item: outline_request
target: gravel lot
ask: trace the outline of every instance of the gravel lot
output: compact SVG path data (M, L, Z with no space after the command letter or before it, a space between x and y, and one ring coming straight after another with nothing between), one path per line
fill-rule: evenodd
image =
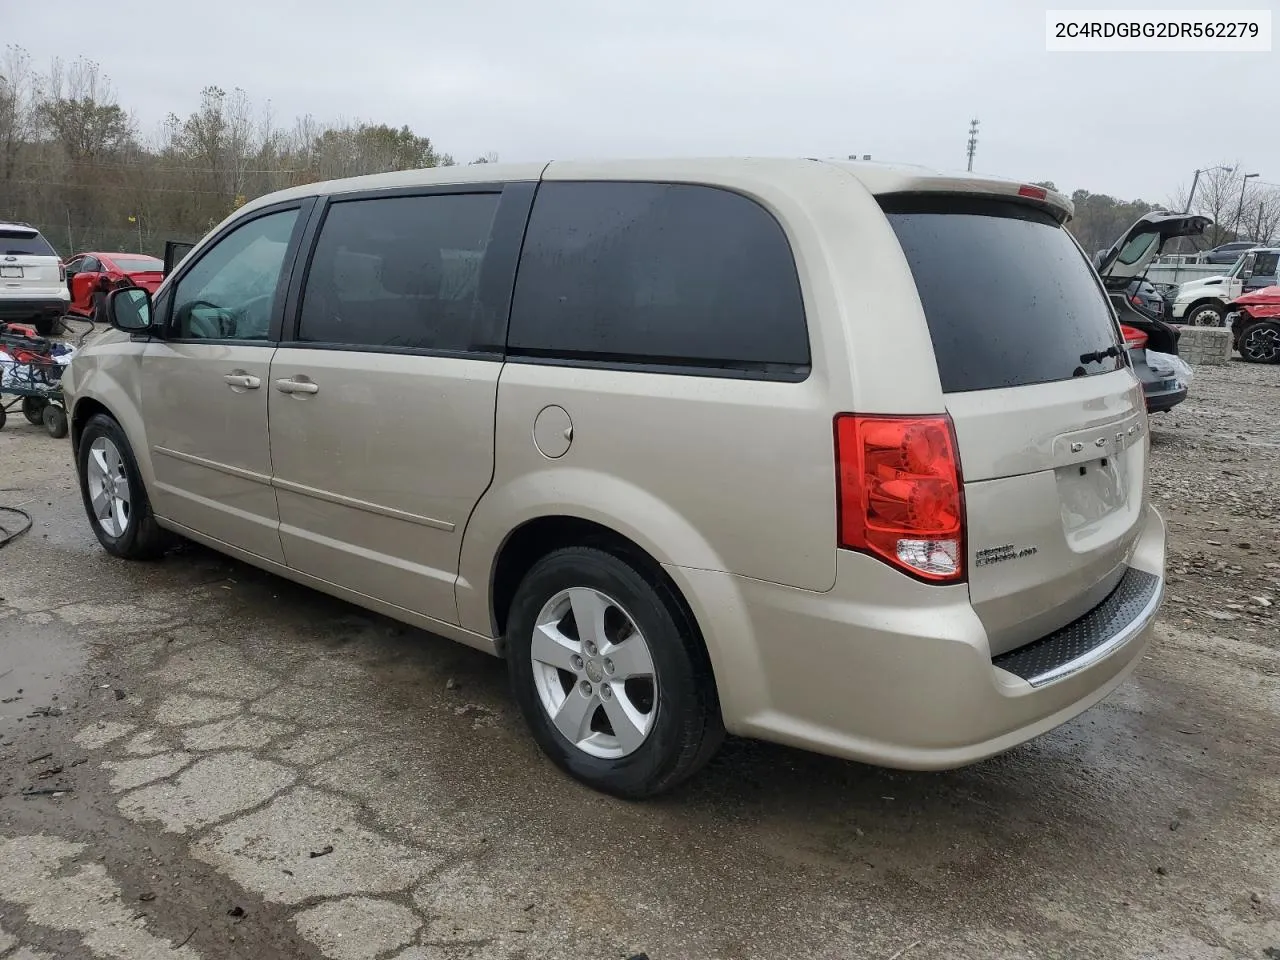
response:
M191 547L155 565L124 565L98 551L75 493L69 446L12 416L0 436L0 502L33 511L34 530L0 555L0 958L443 960L447 958L897 958L1280 958L1280 631L1280 517L1275 496L1280 475L1280 367L1200 368L1189 402L1153 422L1153 495L1169 523L1171 591L1158 640L1132 679L1098 707L1044 738L968 769L934 775L885 771L762 744L733 741L688 789L652 804L629 805L580 789L539 757L508 697L501 663Z

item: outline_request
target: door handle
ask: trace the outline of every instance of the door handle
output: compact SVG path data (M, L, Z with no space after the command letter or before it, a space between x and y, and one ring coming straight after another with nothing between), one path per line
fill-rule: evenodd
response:
M258 389L261 384L260 378L251 375L241 374L226 374L223 378L228 385L245 389Z
M299 393L304 394L314 394L319 392L319 385L313 382L307 380L287 379L280 379L275 381L277 389L282 393L291 394Z

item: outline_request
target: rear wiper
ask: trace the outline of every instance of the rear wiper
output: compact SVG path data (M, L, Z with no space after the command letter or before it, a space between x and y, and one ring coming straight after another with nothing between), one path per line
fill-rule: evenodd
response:
M1111 357L1119 357L1121 354L1120 348L1114 345L1102 350L1080 355L1080 363L1085 364L1100 362Z

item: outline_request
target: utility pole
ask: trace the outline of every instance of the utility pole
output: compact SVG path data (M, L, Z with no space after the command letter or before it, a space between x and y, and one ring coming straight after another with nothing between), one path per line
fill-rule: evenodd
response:
M972 172L974 158L978 141L977 135L980 121L976 118L970 120L969 132L969 136L967 144L967 171Z
M1190 213L1191 205L1195 195L1199 177L1201 173L1201 169L1196 169L1194 173L1193 180L1183 213Z
M1220 165L1208 168L1194 170L1193 182L1186 203L1183 213L1190 213L1192 202L1194 198L1200 174L1222 170L1233 174L1237 167L1228 167Z
M1268 242L1270 238L1264 238L1261 236L1264 211L1266 206L1265 201L1260 201L1259 204L1255 229L1253 233L1254 240L1259 243L1264 243Z
M1256 178L1260 176L1257 172L1250 174L1245 174L1242 179L1242 188L1236 216L1234 222L1234 226L1237 240L1239 239L1240 229L1240 223L1243 211L1243 204L1249 179Z

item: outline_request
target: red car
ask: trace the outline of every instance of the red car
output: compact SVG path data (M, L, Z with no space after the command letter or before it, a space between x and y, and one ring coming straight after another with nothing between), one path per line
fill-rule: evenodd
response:
M69 312L75 315L91 317L105 293L116 287L129 285L141 287L154 294L164 277L164 265L160 259L142 254L91 252L78 255L66 263L67 282L71 295Z
M1228 305L1227 322L1233 333L1233 344L1245 361L1260 363L1280 363L1280 286L1273 285L1240 296Z

